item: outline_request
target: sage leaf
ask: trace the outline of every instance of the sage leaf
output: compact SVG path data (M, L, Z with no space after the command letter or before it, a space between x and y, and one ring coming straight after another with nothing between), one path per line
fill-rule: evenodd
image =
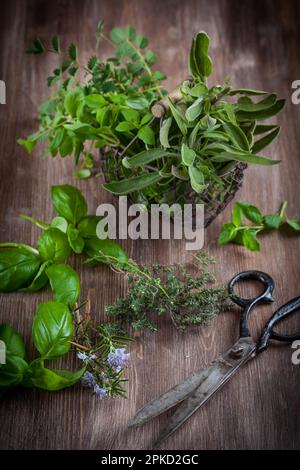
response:
M70 348L70 341L73 336L74 330L72 322L72 317L69 309L66 304L54 301L47 301L39 305L34 318L32 329L33 340L36 347L44 359L53 359L61 356L68 352Z
M196 99L193 104L186 110L185 115L186 119L190 122L194 121L201 113L202 109L202 103L203 99L201 98Z
M139 191L160 181L163 178L157 172L148 173L143 175L110 183L106 183L102 185L105 189L112 193L120 195L125 195L137 191Z
M183 143L181 148L181 152L182 162L187 166L189 166L193 164L196 157L196 154L194 150L189 148L186 144Z
M253 103L250 99L239 100L239 102L237 105L238 110L242 111L251 112L258 112L269 108L275 104L276 102L276 94L272 94L268 96L268 97L261 101L257 103Z
M132 169L148 164L156 160L160 159L164 157L168 157L177 156L177 154L166 150L157 148L152 149L143 151L139 153L132 157L127 157L123 158L122 162L123 166L127 168Z
M68 221L75 225L79 220L87 214L87 204L85 199L80 191L76 188L70 185L58 185L56 186L52 186L51 190L52 204L58 215L64 217Z
M236 116L239 121L264 120L269 118L275 115L281 111L284 106L285 102L285 100L278 100L274 105L265 109L258 111L254 112L244 111L237 111Z
M243 88L239 88L237 89L229 89L231 90L227 93L231 96L238 94L249 96L254 96L263 95L267 94L267 92L258 90Z
M172 123L173 120L172 117L168 117L168 118L164 120L161 127L160 128L159 136L161 145L165 148L169 148L170 146L168 138L169 138L169 133Z
M183 135L186 135L187 133L187 129L185 117L180 113L169 97L168 98L169 106L173 116L177 124Z
M190 179L190 181L191 185L195 192L200 193L204 190L206 186L204 183L204 176L202 172L200 170L193 166L189 166L188 168Z
M257 153L262 150L272 142L278 135L280 131L280 128L278 127L277 126L274 130L262 138L256 141L255 142L251 149L253 153Z
M265 157L257 155L247 154L242 154L238 155L233 153L222 152L212 157L211 160L214 161L223 162L232 160L242 162L253 164L264 165L274 165L280 163L280 161L278 160L271 160Z
M222 124L227 134L231 140L234 145L239 148L246 151L249 151L249 144L246 136L240 127L230 122L225 123L225 122Z
M57 302L60 302L66 304L71 307L76 303L79 297L80 293L80 282L78 274L68 265L64 264L57 264L49 267L46 272L50 282L51 288L53 292L54 298Z

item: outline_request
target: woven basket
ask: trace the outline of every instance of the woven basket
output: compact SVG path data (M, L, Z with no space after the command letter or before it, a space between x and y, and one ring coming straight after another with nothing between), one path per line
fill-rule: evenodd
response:
M189 204L204 204L204 227L210 225L220 212L222 212L228 204L234 197L236 193L242 184L245 169L247 168L247 165L243 163L238 163L228 171L221 175L221 177L224 183L224 187L220 190L217 186L211 184L203 193L199 194L191 190L187 193L183 195L181 193L181 198L184 197L184 203ZM120 181L125 178L124 176L119 174L118 169L117 160L123 156L123 151L121 156L119 151L114 152L114 161L112 161L111 155L107 156L107 153L100 151L101 166L105 181L106 182L111 182L112 178ZM168 192L169 202L171 204L177 200L178 196L178 184L180 184L179 180L175 179L173 186L169 188ZM133 197L129 194L128 198L131 203L136 203ZM149 204L158 202L149 200Z

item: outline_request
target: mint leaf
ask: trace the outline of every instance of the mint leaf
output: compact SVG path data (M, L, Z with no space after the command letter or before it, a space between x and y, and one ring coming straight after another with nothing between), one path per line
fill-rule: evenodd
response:
M222 229L218 239L218 243L219 245L223 245L232 241L235 239L237 233L237 229L235 225L231 223L227 223L229 224L224 224L222 227Z

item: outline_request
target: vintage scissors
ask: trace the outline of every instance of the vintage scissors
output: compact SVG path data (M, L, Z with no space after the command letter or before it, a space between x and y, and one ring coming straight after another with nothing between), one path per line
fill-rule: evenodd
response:
M278 309L270 318L266 324L257 343L252 339L248 326L249 314L255 306L263 302L273 302L274 281L268 274L258 271L246 271L238 274L229 282L228 289L231 300L238 305L243 308L240 324L240 338L231 348L210 364L207 368L196 371L184 381L144 406L128 423L129 427L142 425L181 402L167 425L153 446L156 447L173 433L220 389L228 381L233 377L235 373L251 359L255 358L258 354L267 349L270 339L290 343L300 338L300 332L293 335L280 335L274 331L273 327L285 318L300 309L300 297L296 297ZM264 292L256 297L250 299L242 298L234 293L234 286L238 283L247 280L257 280L264 286Z

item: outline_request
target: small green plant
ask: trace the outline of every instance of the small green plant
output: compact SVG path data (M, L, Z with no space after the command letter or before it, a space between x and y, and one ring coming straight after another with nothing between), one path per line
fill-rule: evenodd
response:
M245 246L249 251L260 251L260 244L256 237L260 232L280 229L287 225L294 231L300 233L300 219L289 219L286 213L287 202L285 201L278 212L265 215L262 215L261 211L255 206L243 201L235 203L232 213L232 221L223 225L218 241L220 245L232 242ZM245 219L253 224L248 224L243 221Z
M152 105L163 98L166 93L158 83L166 77L160 72L151 70L158 58L148 47L148 39L136 33L134 27L114 28L107 39L103 32L103 22L99 21L97 29L97 50L85 66L81 64L76 46L72 44L68 49L68 56L48 79L48 85L58 87L53 96L40 106L40 128L38 132L18 142L31 153L37 142L43 140L47 142L46 155L65 157L72 154L78 167L77 176L83 178L91 175L96 149L100 149L105 162L108 181L103 188L117 195L130 194L135 201L146 203L153 202L163 203L178 202L183 204L192 192L199 196L206 191L213 200L219 192L232 185L232 169L240 162L251 164L272 165L279 162L257 154L278 137L279 125L263 124L265 120L277 114L284 106L284 100L278 100L276 94L249 89L230 87L228 80L222 85L209 86L207 80L212 71L212 61L208 54L210 40L206 32L200 32L193 38L189 56L189 70L191 78L182 82L176 100L169 97L162 100L167 111L161 123L150 112ZM107 40L114 49L114 56L106 60L101 59L98 52L99 42ZM39 38L30 45L28 52L36 54L43 53L48 49ZM59 38L54 37L50 49L56 53L61 54ZM262 97L258 102L254 100L255 96Z

